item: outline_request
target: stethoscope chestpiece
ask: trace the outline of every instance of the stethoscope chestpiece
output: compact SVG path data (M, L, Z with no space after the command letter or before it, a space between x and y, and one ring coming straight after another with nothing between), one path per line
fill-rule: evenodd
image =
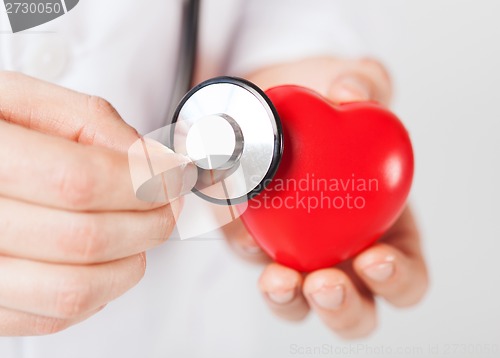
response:
M227 205L239 204L250 199L264 190L277 171L283 153L283 135L280 119L273 105L265 93L254 84L246 80L233 77L217 77L201 83L188 92L181 101L174 115L170 132L170 141L174 151L188 156L198 167L199 178L192 192L202 198L216 204Z

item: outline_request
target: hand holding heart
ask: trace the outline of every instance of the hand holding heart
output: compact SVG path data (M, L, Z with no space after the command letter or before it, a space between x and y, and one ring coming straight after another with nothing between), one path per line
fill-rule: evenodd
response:
M289 225L283 225L283 208L249 210L242 216L260 245L275 259L302 271L313 271L305 275L276 263L269 264L260 278L259 286L272 310L279 316L294 320L304 318L310 309L314 310L333 331L346 338L356 338L369 334L376 326L375 296L380 296L396 306L409 306L419 301L427 289L427 273L420 247L418 232L412 214L407 207L395 222L410 187L412 170L411 147L403 129L390 113L376 107L348 105L351 115L342 112L344 122L329 123L314 124L315 116L310 114L296 103L307 101L309 106L315 106L317 117L332 115L331 108L303 90L291 88L288 90L268 91L279 112L283 95L291 105L287 105L284 121L286 147L286 126L295 126L301 143L312 138L320 143L308 143L309 152L295 146L294 150L301 153L293 162L282 165L289 173L277 172L277 178L299 178L307 171L309 186L340 173L337 183L322 184L350 186L355 193L354 180L365 191L369 189L370 180L375 180L376 189L386 193L367 193L374 205L365 207L361 210L341 210L328 221L331 211L321 210L313 216L307 216L308 206L287 210ZM391 85L387 73L377 62L369 60L352 61L326 58L318 58L268 68L246 77L264 89L291 83L312 89L335 103L363 101L376 101L387 106L391 96ZM230 245L245 257L266 262L269 258L262 253L239 220L225 227ZM377 167L386 164L390 153L405 174L392 188L390 179L377 177ZM363 138L367 148L377 148L371 153L363 153L363 148L355 148L337 131L354 132L357 139ZM282 183L270 183L275 188L273 194L284 200L296 190L288 188ZM357 162L358 177L349 171L349 159ZM352 119L363 117L363 111L371 111L370 115L352 127ZM358 253L384 231L384 236L373 246ZM314 271L316 268L332 266L356 253L357 256L334 267ZM276 225L263 225L265 215L272 215ZM328 239L336 236L337 240L334 253ZM367 205L350 198L350 205ZM356 235L340 243L338 238L345 239L356 230ZM392 138L384 144L378 137L382 136ZM257 197L257 204L264 205L264 197ZM347 149L351 151L349 158L341 153ZM344 197L343 206L348 204Z

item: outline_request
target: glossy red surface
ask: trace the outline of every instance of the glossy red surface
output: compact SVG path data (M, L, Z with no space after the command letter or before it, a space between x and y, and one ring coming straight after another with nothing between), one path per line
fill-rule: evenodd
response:
M282 161L275 177L263 192L248 202L248 207L242 216L244 224L260 246L277 262L301 271L309 271L332 266L355 255L373 243L394 223L404 206L411 186L414 166L412 147L407 131L395 115L378 104L370 102L349 103L335 106L314 92L297 86L279 86L266 92L278 111L282 122L284 134L284 149Z

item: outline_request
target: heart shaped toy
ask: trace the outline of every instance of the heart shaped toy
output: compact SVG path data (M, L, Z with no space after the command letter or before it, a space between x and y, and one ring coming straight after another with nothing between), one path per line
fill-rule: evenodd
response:
M279 263L304 272L330 267L352 257L372 244L396 221L404 206L412 184L414 162L412 147L408 133L397 117L379 104L371 102L348 103L336 106L311 90L296 86L281 86L265 91L277 110L282 122L284 139L283 157L279 169L264 191L248 202L248 207L242 216L244 224L263 250Z

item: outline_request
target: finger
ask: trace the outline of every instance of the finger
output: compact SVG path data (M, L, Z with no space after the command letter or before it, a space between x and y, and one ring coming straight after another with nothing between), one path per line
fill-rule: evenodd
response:
M103 306L77 317L70 319L62 319L58 318L41 316L19 311L7 309L0 307L0 336L36 336L53 334L59 332L87 319L101 311L105 307Z
M231 249L242 258L251 262L260 263L270 263L270 258L263 251L248 232L240 219L237 219L222 227L222 230Z
M385 105L389 104L392 94L392 87L390 78L387 71L379 62L369 59L363 59L356 61L345 62L339 72L335 74L334 79L327 94L328 98L337 103L353 102L360 101L377 101Z
M110 261L134 255L160 245L170 236L180 212L181 202L177 200L166 206L150 211L93 213L85 213L62 211L33 205L23 202L0 198L0 225L3 229L0 238L0 253L9 256L60 263L85 264ZM25 224L29 219L29 225Z
M282 318L288 320L295 321L303 319L308 314L309 310L308 304L302 294L302 275L296 271L278 264L274 263L267 266L261 276L259 282L259 287L263 295L265 300L273 313Z
M304 295L312 308L325 323L329 327L336 333L342 337L347 339L360 338L369 334L376 328L376 314L374 302L371 296L361 294L345 272L338 269L333 268L316 271L308 275L305 280L303 290Z
M368 249L356 257L353 262L353 266L357 274L375 294L382 297L395 306L402 307L414 305L422 299L428 287L428 275L425 262L420 247L419 236L410 211L407 209L396 223L385 236L380 243Z
M96 146L83 146L64 139L45 135L25 128L0 121L0 141L3 149L0 153L0 195L42 205L65 209L90 211L111 210L145 210L164 205L164 201L154 204L140 200L136 197L129 165L128 154ZM193 164L186 157L169 152L154 154L157 158L151 162L160 161L170 168L165 185L159 188L169 193L164 195L172 199L191 189L192 185L196 182L197 174ZM144 171L146 177L151 175L147 164L134 169Z
M140 254L134 256L107 263L88 266L80 266L76 265L68 266L37 262L2 256L0 258L0 269L2 273L0 277L0 307L26 312L31 314L64 319L73 319L79 317L100 307L118 297L138 283L145 273L145 254Z
M86 95L18 73L0 71L0 119L20 125L41 132L63 137L80 143L104 146L126 152L131 144L139 137L136 131L124 122L113 107L106 101L98 97Z

